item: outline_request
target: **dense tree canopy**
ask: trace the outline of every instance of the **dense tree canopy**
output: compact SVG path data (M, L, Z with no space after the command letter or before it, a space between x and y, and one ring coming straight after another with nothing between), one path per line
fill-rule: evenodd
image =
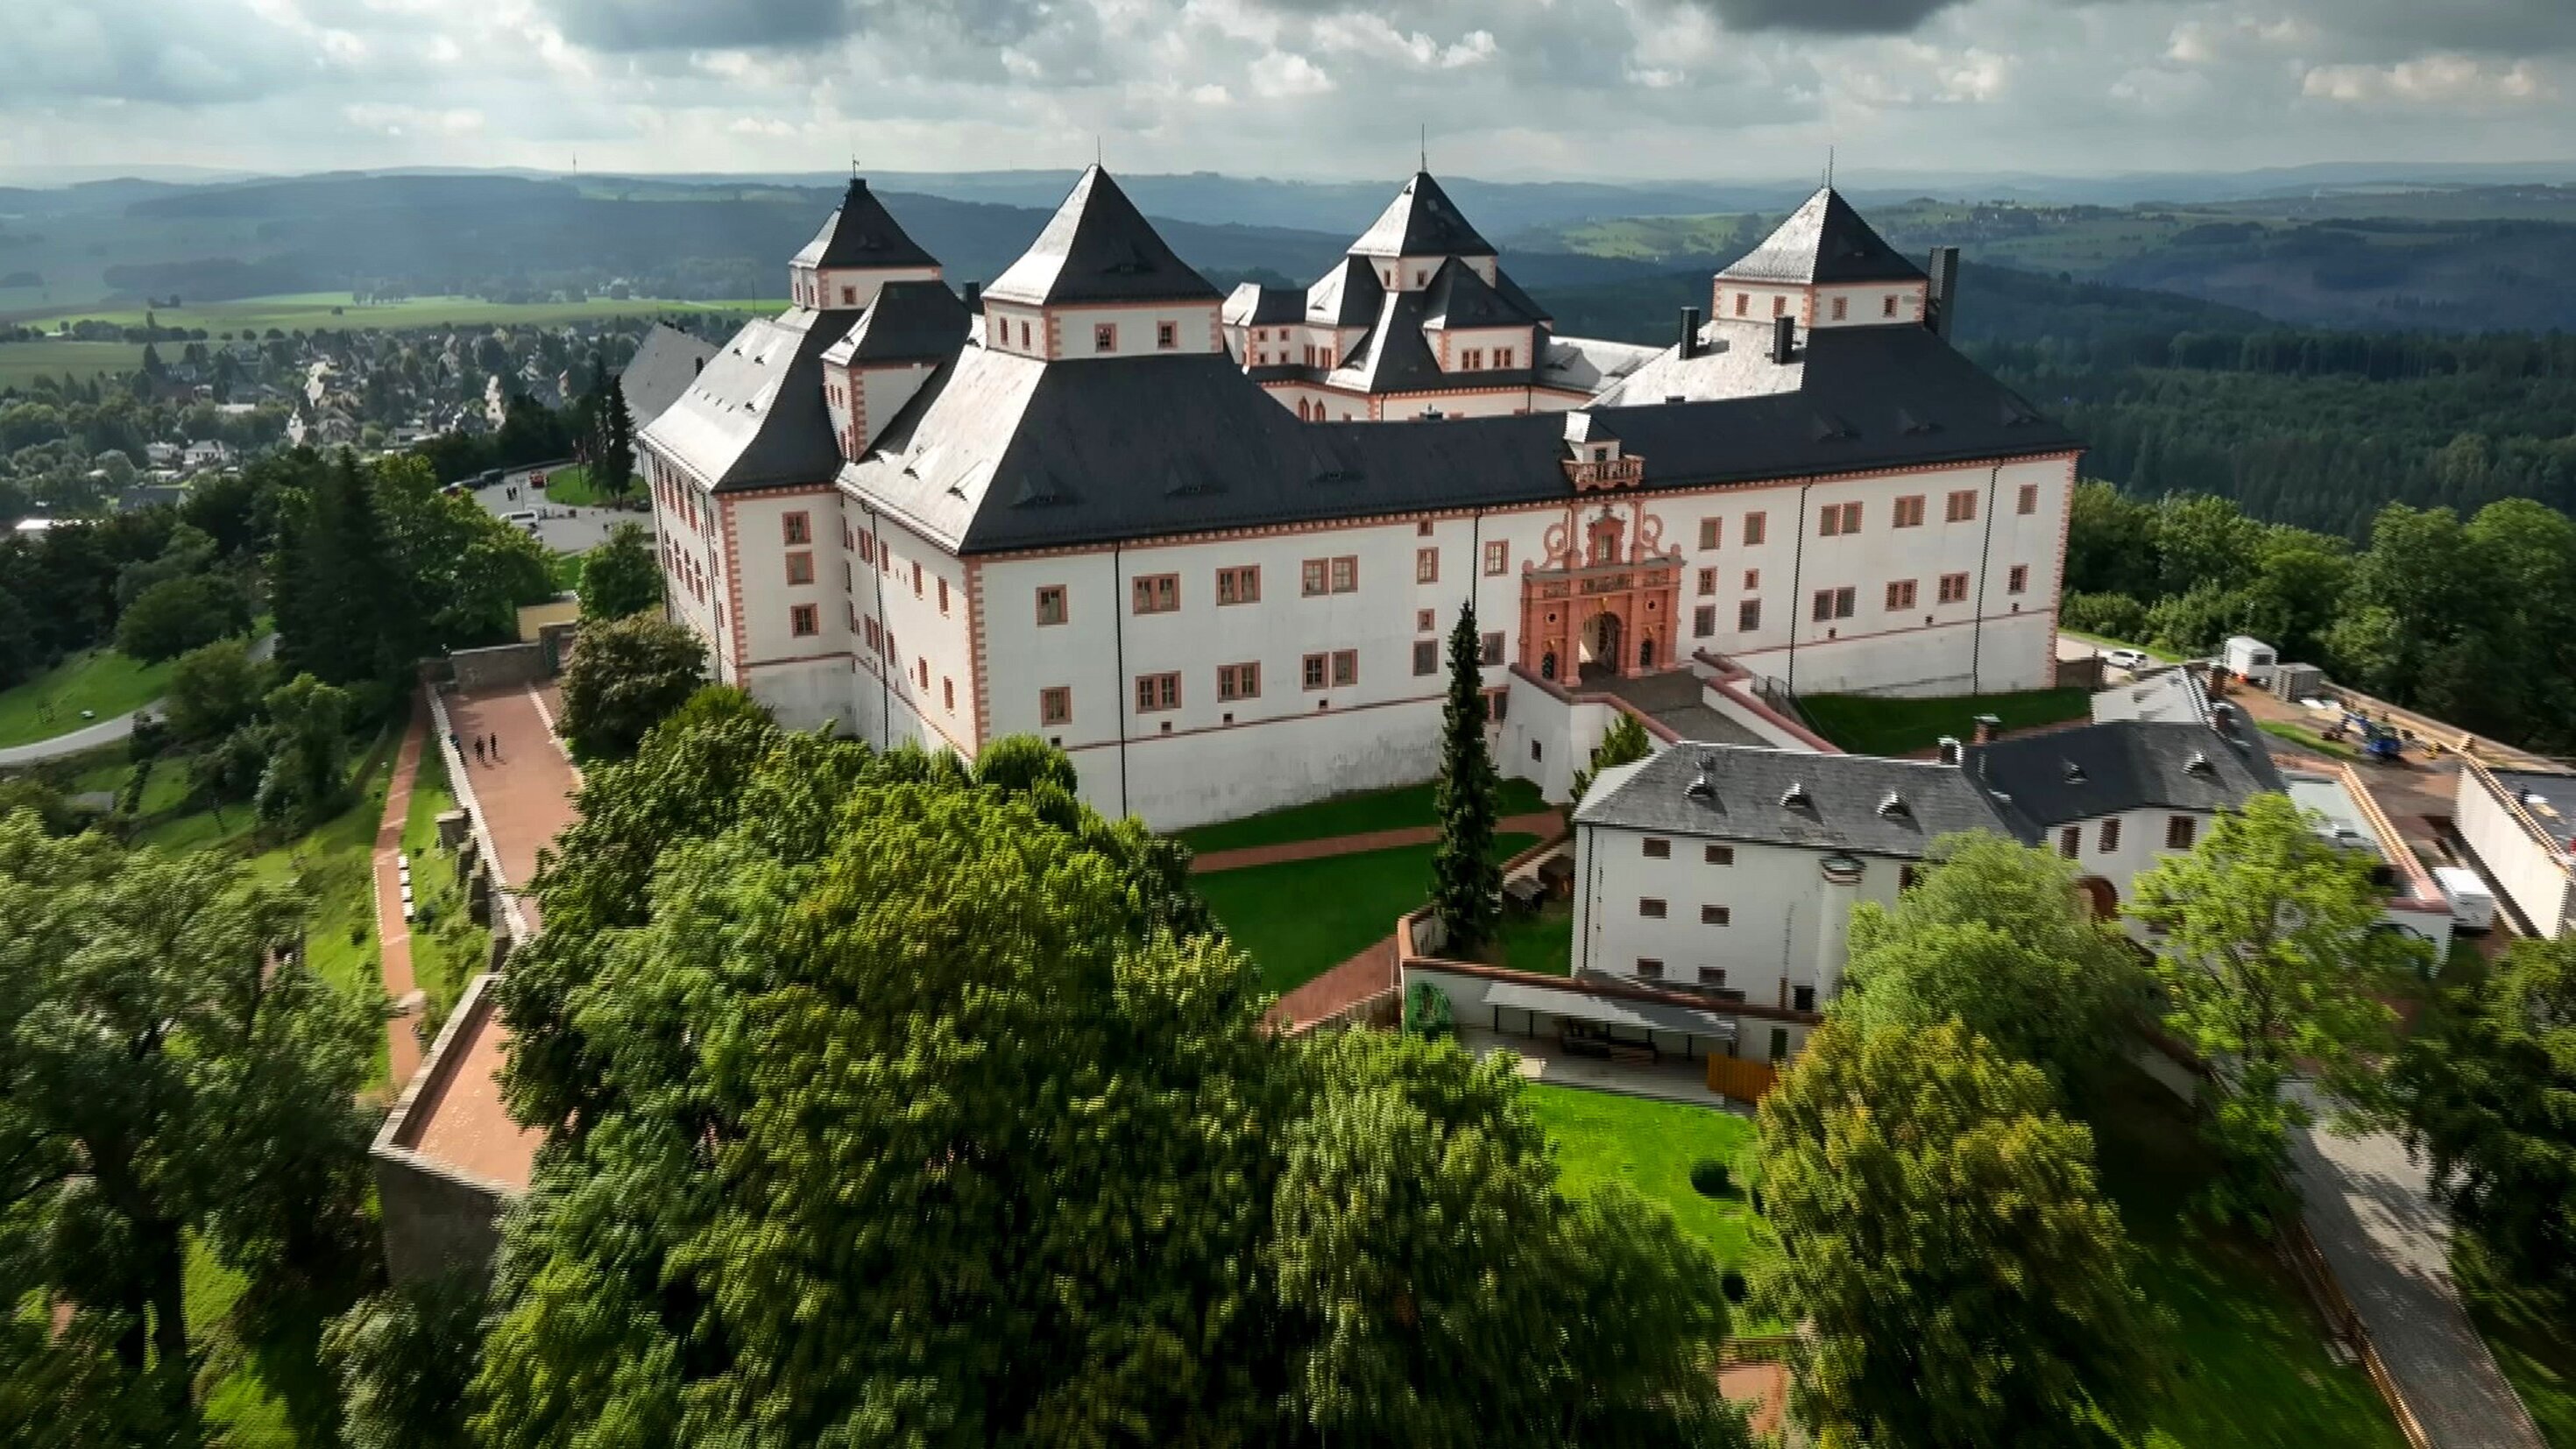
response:
M611 529L605 541L586 556L579 590L581 613L585 619L619 619L660 605L663 598L663 575L650 534L638 524L622 523Z
M2285 795L2252 796L2240 813L2223 813L2188 854L2168 857L2135 880L2133 915L2160 933L2155 970L2167 1004L2165 1026L2211 1063L2204 1085L2203 1133L2224 1164L2204 1203L2220 1216L2266 1213L2276 1207L2288 1151L2285 1133L2312 1115L2290 1088L2294 1070L2340 1102L2362 1098L2377 1055L2393 1043L2394 1015L2379 997L2402 967L2421 964L2422 947L2382 929L2383 898L2372 878L2374 858L2331 843Z
M703 642L689 628L649 614L587 621L581 626L573 655L562 676L565 734L584 756L612 759L632 754L650 729L681 706L703 684L707 661Z
M2114 1054L2145 1003L2146 976L2138 954L2114 924L2093 919L2078 897L2073 863L1995 835L1978 832L1935 841L1929 869L1892 909L1865 901L1852 910L1846 983L1834 1012L1863 1030L1887 1026L1915 1032L1955 1018L2011 1058L2040 1066L2062 1087Z
M2133 1250L2095 1182L2091 1133L2056 1112L2049 1083L2035 1067L2010 1061L1957 1022L1916 1029L1865 1030L1836 1016L1811 1036L1792 1069L1760 1105L1763 1206L1784 1250L1763 1290L1781 1313L1803 1320L1792 1407L1824 1445L1914 1449L2112 1444L2100 1427L2139 1432L2159 1376L2154 1314L2132 1279Z

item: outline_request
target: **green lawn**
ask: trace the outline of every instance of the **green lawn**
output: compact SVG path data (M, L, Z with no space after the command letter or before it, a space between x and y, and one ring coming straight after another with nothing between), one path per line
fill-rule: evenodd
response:
M355 801L346 811L299 839L252 856L247 863L255 879L297 882L312 898L312 914L306 929L307 960L323 979L344 990L365 993L382 991L373 892L372 849L390 777L399 720L381 731L354 774ZM380 1041L369 1086L379 1088L390 1085L390 1062ZM227 811L228 820L249 816L247 806Z
M1428 900L1434 846L1426 844L1193 876L1193 885L1234 941L1259 963L1265 989L1281 994L1338 965L1392 933L1398 917ZM1493 849L1497 862L1535 843L1530 835L1502 835Z
M107 648L75 654L57 667L0 693L0 747L47 740L129 712L162 696L175 661L147 665ZM96 720L83 720L83 710L93 711Z
M1758 1174L1753 1121L1723 1110L1561 1086L1531 1084L1525 1099L1556 1145L1562 1186L1569 1195L1586 1195L1613 1181L1666 1210L1684 1231L1701 1241L1724 1266L1739 1266L1777 1249L1768 1229L1751 1210L1742 1191ZM1726 1163L1738 1188L1717 1198L1701 1194L1690 1181L1691 1167L1705 1158Z
M1493 950L1485 959L1515 970L1561 976L1570 975L1573 919L1572 903L1550 897L1536 913L1525 915L1507 910Z
M2184 1201L2210 1173L2209 1157L2193 1135L2183 1102L2135 1068L2122 1063L2099 1089L2097 1157L2102 1182L2141 1253L2138 1280L2175 1319L2181 1364L2154 1431L2139 1449L2347 1449L2347 1445L2403 1449L2403 1437L2362 1369L2337 1363L2327 1352L2325 1329L2300 1285L2272 1250L2250 1236L2185 1219Z
M573 464L547 470L544 489L539 490L545 502L560 506L600 506L606 500L592 484L585 465Z
M2257 727L2260 731L2293 744L2309 752L2349 761L2358 761L2361 757L2360 753L2349 746L2325 740L2319 733L2282 721L2257 721Z
M84 380L108 372L132 372L140 368L144 345L113 342L43 341L0 342L0 389L25 389L38 377L59 377L67 373Z
M2576 1303L2554 1300L2546 1293L2497 1281L2489 1259L2464 1237L2455 1244L2452 1268L2471 1316L2508 1381L2530 1411L2545 1440L2555 1449L2576 1449Z
M587 553L561 552L553 554L550 563L550 570L555 588L560 592L578 593L586 567Z
M1941 736L1972 739L1976 715L1995 714L2006 731L2084 718L2089 710L2090 692L2079 687L1992 695L1921 699L1829 694L1803 697L1799 703L1816 730L1841 748L1855 754L1898 756L1930 751Z
M425 747L402 833L403 848L411 861L417 918L411 938L414 974L430 1005L424 1018L434 1026L442 1024L466 984L489 963L490 931L473 924L466 910L465 892L458 882L453 853L438 848L436 818L458 806L440 751Z
M550 326L576 320L627 317L648 318L673 314L776 311L783 303L755 300L692 301L644 298L621 300L600 297L578 302L495 302L472 297L428 296L381 303L359 303L349 293L305 293L208 302L149 309L160 326L226 331L385 329L457 326ZM112 307L92 310L67 309L38 315L28 324L47 331L66 321L95 320L123 326L142 326L145 308ZM110 345L42 343L27 346ZM164 353L172 353L174 344L163 344Z
M1347 795L1180 832L1176 837L1198 854L1251 847L1434 824L1434 784L1427 783ZM1534 783L1509 777L1502 782L1499 814L1505 817L1547 809Z

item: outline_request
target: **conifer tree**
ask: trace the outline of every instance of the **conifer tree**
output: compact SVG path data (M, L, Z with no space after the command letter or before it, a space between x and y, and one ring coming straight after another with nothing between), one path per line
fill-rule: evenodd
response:
M1464 606L1449 639L1450 684L1443 717L1443 765L1434 796L1441 831L1434 857L1433 905L1446 932L1449 951L1462 954L1473 951L1492 936L1498 919L1501 872L1491 855L1497 827L1499 781L1485 738L1487 711L1481 684L1481 647L1472 600Z

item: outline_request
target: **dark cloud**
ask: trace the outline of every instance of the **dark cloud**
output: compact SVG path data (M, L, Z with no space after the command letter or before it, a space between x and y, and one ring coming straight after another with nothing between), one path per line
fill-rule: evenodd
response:
M545 6L569 40L595 49L618 53L678 49L781 49L840 40L862 28L862 11L847 0L547 0Z
M1730 30L1747 32L1771 30L1840 35L1902 34L1910 32L1934 14L1962 0L1697 0Z
M2310 0L2301 10L2324 36L2366 44L2390 60L2425 51L2454 51L2512 57L2576 53L2576 0L2441 0L2427 5L2416 0Z

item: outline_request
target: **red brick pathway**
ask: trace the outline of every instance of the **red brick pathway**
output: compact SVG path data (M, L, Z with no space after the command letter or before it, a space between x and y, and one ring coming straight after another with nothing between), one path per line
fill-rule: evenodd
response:
M1396 945L1392 932L1350 959L1284 994L1265 1015L1264 1022L1282 1026L1318 1020L1400 984Z
M384 991L392 1001L401 1002L415 990L409 925L404 918L398 862L409 805L426 736L429 714L424 704L415 708L401 741L372 852L380 965ZM415 1028L417 1007L400 1010L387 1023L391 1078L397 1089L415 1074L422 1054Z
M471 792L499 858L496 864L506 886L514 893L524 893L535 873L537 855L575 818L573 799L580 777L546 723L546 706L527 686L510 686L472 695L457 695L447 701L452 726L461 736ZM499 763L475 760L473 740L496 734L500 741ZM534 901L520 894L520 907L532 930L540 926Z
M1192 873L1210 873L1431 843L1438 839L1438 826L1407 827L1205 853L1192 862ZM1522 834L1548 838L1562 831L1564 821L1561 812L1551 810L1500 819L1496 827L1497 835Z

